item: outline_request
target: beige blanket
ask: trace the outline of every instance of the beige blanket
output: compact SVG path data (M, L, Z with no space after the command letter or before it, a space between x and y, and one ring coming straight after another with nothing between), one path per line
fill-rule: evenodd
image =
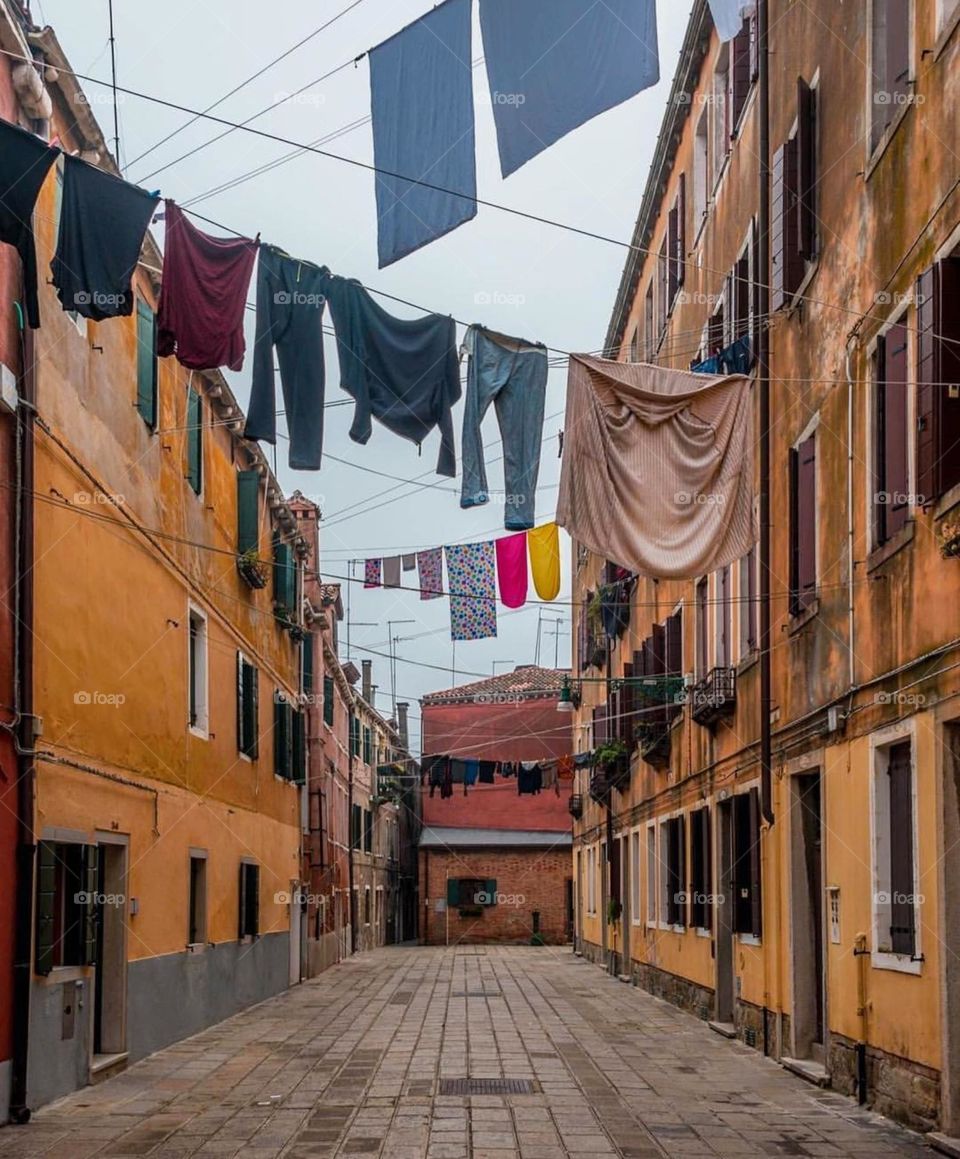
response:
M643 364L613 362L582 355L570 357L563 457L556 521L591 552L642 575L660 578L695 578L745 556L756 539L753 497L753 416L750 380L742 376L712 377Z

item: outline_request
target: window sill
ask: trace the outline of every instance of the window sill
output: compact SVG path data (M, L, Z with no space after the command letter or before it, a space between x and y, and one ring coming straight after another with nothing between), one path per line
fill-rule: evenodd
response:
M210 738L209 733L206 729L202 729L194 725L189 725L189 734L199 740L208 741Z
M696 932L696 937L701 938L708 939L712 937L712 931L709 929L701 927L697 927Z
M940 519L947 515L956 507L960 506L960 483L946 492L939 500L934 511L934 519Z
M762 939L752 934L742 934L738 934L738 943L743 946L760 947L762 944Z
M864 181L869 182L902 124L913 106L914 94L912 90L915 82L910 80L910 88L909 99L900 109L893 120L887 127L883 136L874 149L870 152L864 176Z
M819 597L816 597L807 608L791 617L787 627L788 632L790 636L796 635L804 629L808 624L819 616L820 608L820 602Z
M946 22L943 28L938 34L937 40L932 51L933 61L937 62L943 54L946 48L960 24L960 7Z
M789 317L799 313L805 302L808 291L818 272L820 264L820 250L812 260L804 261L804 273L798 286L791 296L789 304L786 311Z
M188 954L200 954L204 953L207 947L206 942L201 942L197 943L188 943L185 948Z
M871 552L867 561L867 571L869 575L886 563L914 540L916 523L912 519L891 538Z
M85 982L90 979L93 967L62 965L53 967L48 975L34 975L35 980L48 985L58 985L72 981Z
M902 973L914 976L920 976L922 972L923 962L915 960L908 956L880 950L875 950L871 956L871 966L875 969Z

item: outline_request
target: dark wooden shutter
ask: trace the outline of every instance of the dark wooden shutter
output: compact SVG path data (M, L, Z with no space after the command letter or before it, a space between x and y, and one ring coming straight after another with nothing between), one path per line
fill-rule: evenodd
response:
M634 682L634 664L625 662L623 666L624 683L621 691L620 704L620 717L618 733L625 744L629 753L633 749L636 724L642 718L636 717L637 701Z
M252 759L256 759L259 754L258 699L258 670L240 658L240 678L241 682L240 697L240 720L241 750Z
M690 924L692 928L702 928L704 924L703 919L703 883L704 875L702 839L703 810L695 810L691 815L691 849L689 882Z
M311 695L314 690L314 634L307 634L301 645L301 676L302 692L306 695Z
M277 775L287 779L291 777L292 732L291 725L291 706L283 697L278 689L274 701L274 768Z
M749 253L745 253L735 264L733 277L732 314L731 336L734 341L749 334L750 330L752 313L750 299L751 290L750 281L750 260Z
M291 545L277 538L274 542L274 599L289 615L293 616L296 610L296 569Z
M683 676L683 613L681 608L666 620L666 674L670 676Z
M749 856L751 931L756 938L762 937L762 897L761 864L760 809L759 792L755 788L749 791L749 814L750 852Z
M940 292L940 266L936 265L919 276L917 284L917 333L918 355L917 428L917 487L925 505L931 505L941 494L938 450L940 438L940 383L941 345L936 327L938 314L937 303Z
M730 92L731 98L731 119L732 135L736 136L738 124L747 100L751 84L751 28L749 22L745 22L731 44Z
M679 285L678 276L677 246L678 242L678 218L677 203L675 202L668 214L668 228L667 232L668 240L668 271L667 294L668 310L673 305Z
M236 696L237 718L237 747L239 751L244 752L246 739L245 726L246 722L245 717L244 663L241 653L237 651L236 679L237 677Z
M669 264L668 237L664 236L659 256L658 275L658 327L656 339L657 346L662 339L666 324L669 307L668 300L668 289L669 283L668 268Z
M709 808L704 808L699 811L701 819L701 824L699 837L700 857L702 865L702 883L703 901L701 913L701 922L702 928L712 928L712 902L711 897L713 889L711 817Z
M804 608L814 601L816 590L816 435L812 434L798 449L798 471L799 565L798 574L800 603Z
M80 863L81 881L81 888L86 897L84 903L78 906L77 916L81 924L81 936L80 965L95 965L97 961L98 929L98 911L97 896L100 891L99 874L99 847L94 844L82 846Z
M334 724L334 681L332 677L324 676L323 687L323 718L326 725L332 727Z
M257 551L259 547L259 474L253 470L244 470L237 473L237 508L238 512L237 549L241 555L249 551Z
M447 887L446 900L448 907L457 907L460 903L460 879L454 878L448 878L446 884Z
M686 892L687 874L686 823L685 815L681 815L676 821L676 875L677 892L680 896ZM687 907L678 895L676 906L676 923L686 926L688 918Z
M486 879L485 884L485 892L488 898L487 905L496 905L497 889L497 879Z
M137 408L141 416L152 430L156 427L157 417L157 366L155 313L146 302L138 297L137 302Z
M259 923L260 901L259 895L260 873L259 865L248 865L249 882L247 893L248 917L248 931L253 938L259 936Z
M808 261L816 257L816 95L802 77L798 77L797 84L798 123L797 136L797 231L798 249L800 256Z
M755 82L758 78L759 74L759 42L758 25L756 13L755 11L748 16L748 23L750 38L750 77L751 83Z
M708 582L705 577L699 581L696 588L697 671L699 676L704 676L707 672L709 663L708 630Z
M909 516L909 470L907 448L908 384L908 338L906 325L898 324L878 340L877 355L877 474L879 489L876 506L877 516L878 540L882 543L898 532L906 523Z
M757 647L757 576L755 548L751 548L750 552L741 560L741 612L740 621L741 631L740 635L741 653L746 656Z
M717 577L718 582L717 631L717 654L716 663L717 667L729 667L731 663L731 614L730 569L728 565L718 570Z
M53 843L40 841L37 848L37 882L35 928L35 971L41 975L47 975L52 971L54 963L54 945L57 863L56 848Z
M677 215L676 256L676 277L678 289L685 284L686 249L686 172L680 172L676 205Z
M889 790L890 839L891 945L894 953L914 956L916 947L913 848L913 808L911 754L911 744L905 741L890 748L888 766Z
M201 493L203 481L202 466L203 450L202 401L199 393L191 388L187 390L187 478L193 491L197 494Z
M802 278L802 264L799 253L796 203L798 152L797 137L784 143L774 154L772 170L771 286L771 309L775 311L789 306Z
M239 867L238 902L238 937L241 939L246 936L247 931L246 927L247 915L247 886L246 863L241 863Z
M613 840L610 847L611 854L609 864L609 896L612 900L622 904L621 848L621 839L618 837Z
M292 715L292 780L299 785L306 785L307 775L307 751L306 718L304 712L294 711Z
M749 331L753 345L754 353L758 350L760 326L765 322L760 315L760 292L761 284L767 282L769 276L767 271L760 271L760 250L759 233L756 216L751 219L750 242L750 278L751 282L750 301L750 327Z

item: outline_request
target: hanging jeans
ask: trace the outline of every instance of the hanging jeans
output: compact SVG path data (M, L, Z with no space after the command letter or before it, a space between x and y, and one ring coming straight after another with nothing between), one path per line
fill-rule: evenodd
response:
M539 471L548 365L546 348L472 326L467 333L463 346L469 356L462 440L463 473L461 507L467 508L487 503L489 499L481 431L481 425L490 404L494 404L503 444L504 456L505 502L504 527L509 530L521 531L534 527L536 490Z
M244 437L276 444L275 383L273 351L276 347L290 443L289 464L292 469L317 470L321 465L325 385L325 372L322 322L330 270L293 258L273 246L262 245L259 254L256 325L251 393Z

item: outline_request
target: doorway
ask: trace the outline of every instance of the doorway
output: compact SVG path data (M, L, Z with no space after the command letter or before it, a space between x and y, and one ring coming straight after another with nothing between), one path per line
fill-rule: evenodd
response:
M715 1021L722 1026L732 1026L734 1022L735 980L734 930L733 821L732 800L729 799L719 802L716 812L717 822L716 846L718 863L717 870L718 892L716 909L715 956L716 984Z
M126 1053L126 977L127 971L125 934L127 849L125 844L101 840L98 846L97 892L96 905L97 951L94 978L94 1056L113 1056Z
M298 984L301 980L303 911L302 906L303 893L300 882L292 880L289 905L289 982L291 986Z
M960 721L944 723L942 745L937 747L943 754L943 774L940 874L941 908L938 918L944 942L942 987L945 1037L943 1052L944 1070L942 1081L942 1132L948 1136L960 1137Z
M791 902L792 922L793 992L792 1050L796 1058L824 1065L825 1019L825 978L822 785L820 771L812 771L791 778L791 852L792 874Z

